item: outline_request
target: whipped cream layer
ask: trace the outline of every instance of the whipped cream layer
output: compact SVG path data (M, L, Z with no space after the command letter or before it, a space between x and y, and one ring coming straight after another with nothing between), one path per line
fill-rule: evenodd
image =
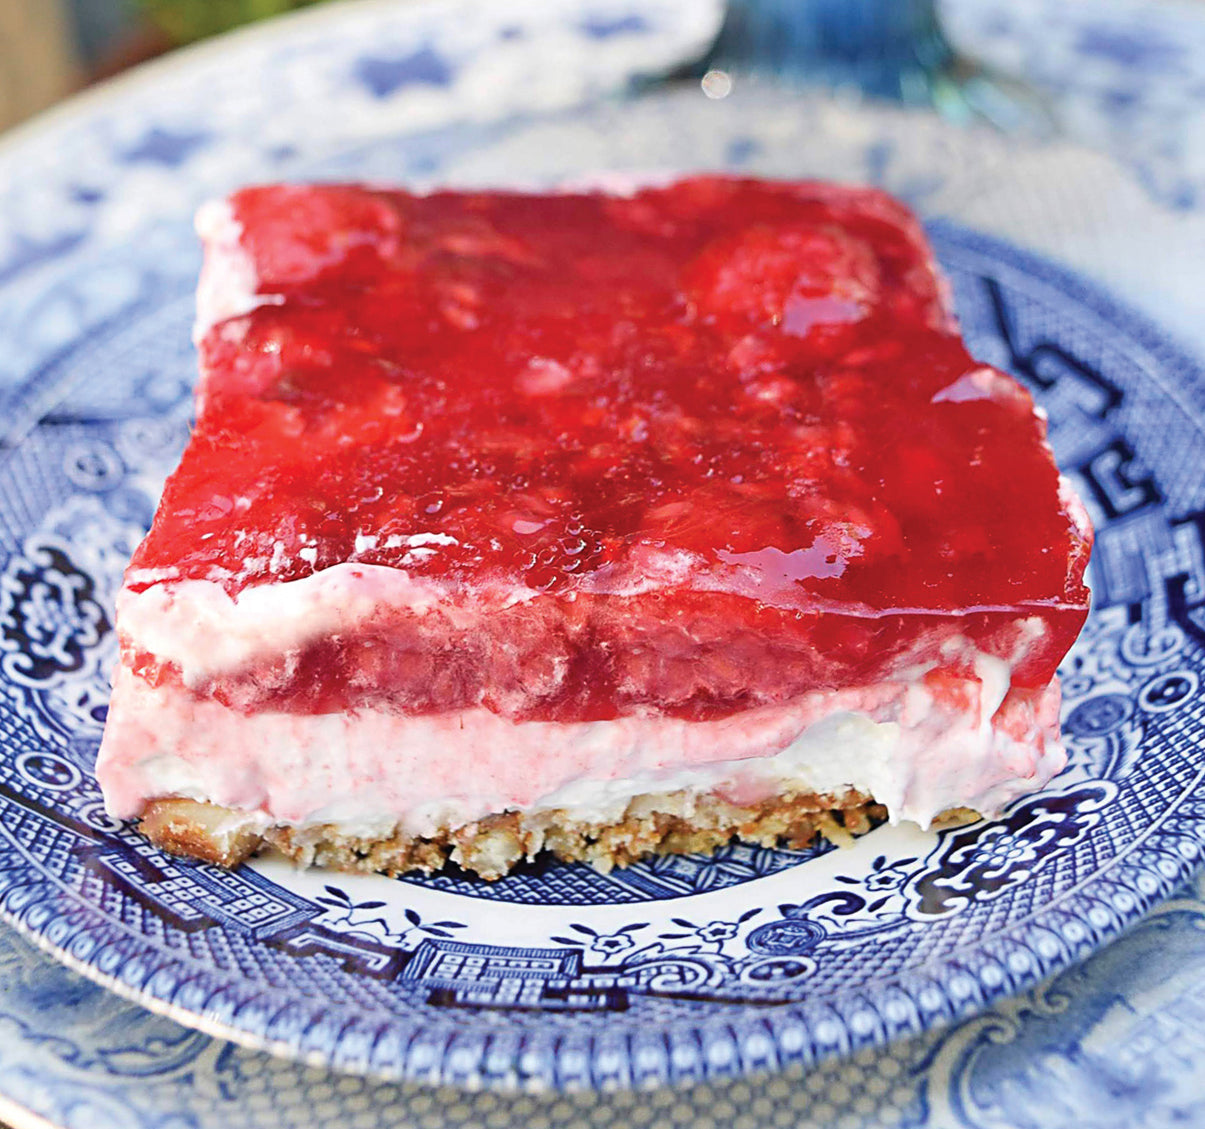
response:
M1065 755L1057 740L1058 682L1043 691L1011 690L1008 664L980 655L974 677L890 681L867 687L812 693L781 705L757 708L708 722L635 715L598 722L513 722L480 708L411 717L374 708L331 714L242 713L174 684L152 686L124 667L118 671L110 717L97 769L111 815L137 818L150 800L171 795L206 801L241 811L256 828L336 824L343 834L374 838L400 831L424 837L500 812L557 810L576 820L604 823L618 820L633 797L673 793L716 794L735 803L753 804L773 796L858 790L886 806L893 821L912 820L924 826L950 808L968 807L990 815L1019 795L1039 789L1064 767Z
M254 260L241 244L244 229L236 218L229 202L225 200L211 200L200 206L195 219L195 229L208 249L198 283L193 339L197 345L214 326L226 320L242 316L263 305L276 305L284 301L280 296L259 294L260 281Z
M540 593L504 581L468 589L401 569L358 562L341 563L293 581L249 586L231 595L219 580L182 580L158 570L130 569L117 599L117 619L126 663L147 674L147 663L171 669L187 688L251 711L272 707L263 694L267 688L287 693L295 684L298 665L309 648L334 639L350 645L365 640L396 654L399 677L416 652L434 652L445 666L458 657L447 649L486 642L497 651L531 652L512 695L535 700L561 689L572 657L560 653L559 612L551 618ZM861 619L862 650L849 643L822 665L816 652L786 635L767 639L767 656L777 644L796 648L741 671L742 687L757 703L769 676L772 701L811 689L803 673L827 686L852 682L839 664L851 661L873 667L873 680L908 679L936 666L966 665L982 653L998 656L1026 685L1033 685L1035 666L1047 678L1059 643L1038 608L969 608L954 616L917 609L889 609L880 615L859 607L828 606L816 599L810 613ZM684 639L698 650L692 661L697 687L678 668L668 689L639 670L649 700L684 701L692 690L708 690L709 664L728 667L723 645L748 647L750 639L717 613L708 622L683 628L667 645L680 651ZM687 588L697 594L711 590L705 572L693 573L687 555L650 549L640 554L639 583L583 585L579 597L629 598ZM634 605L615 603L608 611L577 614L578 625L590 613L595 645L606 650L611 662L632 658L663 643L656 633L633 630ZM389 684L390 703L403 714L477 704L482 699L430 706L407 701L401 685ZM918 618L907 640L888 643L879 625L910 615ZM363 691L373 673L352 667L326 676ZM502 616L530 607L532 614L495 635ZM411 535L416 552L437 552L433 534ZM488 687L497 696L503 689L496 683Z

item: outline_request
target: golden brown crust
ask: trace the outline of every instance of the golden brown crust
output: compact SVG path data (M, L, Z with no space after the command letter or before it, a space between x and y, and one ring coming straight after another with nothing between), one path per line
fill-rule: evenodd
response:
M261 846L262 836L229 809L188 799L168 798L150 802L141 821L140 829L156 845L174 854L197 858L228 868L238 865Z
M736 839L768 846L807 847L819 834L842 845L883 819L887 813L869 797L852 789L841 795L799 794L775 798L751 805L735 805L719 797L676 793L635 797L617 820L605 823L578 821L562 810L533 813L502 813L425 838L398 832L385 838L365 839L344 835L335 824L306 828L272 827L262 833L238 826L238 814L222 807L174 798L151 801L140 825L143 832L162 849L231 867L265 846L274 847L300 864L395 875L416 870L429 873L442 869L449 861L490 881L503 876L518 862L548 851L563 861L585 861L603 872L654 855L707 852Z

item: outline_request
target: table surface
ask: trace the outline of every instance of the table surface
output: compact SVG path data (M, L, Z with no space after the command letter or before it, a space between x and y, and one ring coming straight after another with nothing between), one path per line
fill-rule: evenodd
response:
M464 1094L336 1076L211 1039L126 1003L51 961L9 930L0 930L0 1113L15 1126L253 1126L486 1126L651 1125L759 1129L763 1126L1006 1126L1205 1126L1205 884L1203 877L1097 956L963 1024L799 1073L642 1094L521 1097ZM1157 206L1158 246L1179 248L1183 260L1103 259L1069 227L1048 234L1047 249L1144 306L1200 354L1205 355L1201 254L1205 247L1205 5L1167 0L1098 0L1091 5L1037 0L944 0L948 28L958 44L1050 91L1068 135L1115 156L1133 171Z

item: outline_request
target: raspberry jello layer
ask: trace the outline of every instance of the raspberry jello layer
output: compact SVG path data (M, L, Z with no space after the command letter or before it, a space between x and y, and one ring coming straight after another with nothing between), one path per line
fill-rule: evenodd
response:
M606 866L660 850L702 850L737 835L766 843L863 828L878 811L924 824L956 808L989 813L1062 769L1055 669L1085 620L1091 530L1046 446L1044 421L1020 385L965 352L921 228L900 204L872 189L704 177L630 194L411 193L347 186L251 188L199 214L207 253L199 290L197 427L118 597L122 655L97 771L112 814L135 819L160 844L231 865L266 841L304 860L393 871L457 862L490 878L543 849Z

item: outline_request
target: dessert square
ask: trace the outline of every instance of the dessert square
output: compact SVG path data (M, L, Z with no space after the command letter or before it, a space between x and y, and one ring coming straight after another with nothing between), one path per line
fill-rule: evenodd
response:
M606 868L656 852L706 850L734 838L794 845L865 829L878 816L928 823L959 808L989 814L1061 771L1056 667L1085 620L1091 527L1053 462L1042 417L1021 385L966 353L921 227L902 205L875 189L701 176L623 196L599 193L409 192L354 186L270 186L245 189L199 214L206 256L198 293L197 427L126 575L116 615L123 650L97 770L109 809L167 848L231 866L266 844L308 863L394 872L456 864L490 879L544 850Z

